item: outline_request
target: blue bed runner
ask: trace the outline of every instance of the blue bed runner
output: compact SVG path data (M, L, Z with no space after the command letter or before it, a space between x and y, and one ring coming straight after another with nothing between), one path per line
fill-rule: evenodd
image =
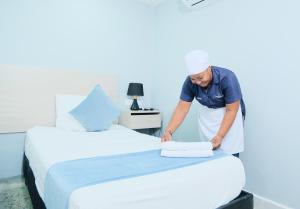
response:
M48 171L45 182L45 187L44 200L47 209L68 209L69 197L73 191L81 187L97 184L105 182L128 178L145 175L178 168L201 163L223 157L228 155L220 151L214 151L214 156L207 158L169 158L160 156L160 150L150 150L141 152L122 154L107 156L103 156L62 162L52 165Z

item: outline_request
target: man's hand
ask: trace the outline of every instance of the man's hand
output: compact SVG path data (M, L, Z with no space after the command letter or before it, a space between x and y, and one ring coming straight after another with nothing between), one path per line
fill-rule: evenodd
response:
M213 149L215 150L219 148L221 145L221 143L223 139L221 136L216 135L211 141L212 145L213 145Z
M161 142L171 141L172 140L172 136L171 132L166 130L162 136L161 138Z

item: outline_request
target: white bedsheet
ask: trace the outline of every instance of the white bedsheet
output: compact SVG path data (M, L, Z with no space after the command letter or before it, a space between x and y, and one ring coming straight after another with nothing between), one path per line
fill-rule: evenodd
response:
M239 159L231 156L226 157L200 164L182 168L138 177L131 178L84 187L76 190L71 194L69 202L69 209L162 209L168 208L177 209L189 208L190 209L213 209L225 204L236 197L240 192L245 182L245 177L243 165ZM139 133L118 125L113 125L110 130L101 132L72 132L64 131L54 127L36 127L28 130L25 145L25 153L28 159L36 180L36 185L39 193L43 200L45 178L48 170L55 163L68 160L97 156L135 152L161 148L160 139L155 137Z

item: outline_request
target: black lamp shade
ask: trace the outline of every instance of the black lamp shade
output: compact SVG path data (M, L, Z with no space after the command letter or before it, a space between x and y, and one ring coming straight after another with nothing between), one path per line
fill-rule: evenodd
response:
M128 96L144 96L143 85L142 83L129 83L129 85L127 93Z

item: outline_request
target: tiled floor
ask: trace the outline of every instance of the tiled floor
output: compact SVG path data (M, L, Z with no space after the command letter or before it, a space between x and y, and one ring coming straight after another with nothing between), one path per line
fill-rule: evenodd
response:
M32 206L30 198L28 193L27 188L24 183L24 180L20 178L11 178L13 179L9 179L0 181L0 209L32 209Z

